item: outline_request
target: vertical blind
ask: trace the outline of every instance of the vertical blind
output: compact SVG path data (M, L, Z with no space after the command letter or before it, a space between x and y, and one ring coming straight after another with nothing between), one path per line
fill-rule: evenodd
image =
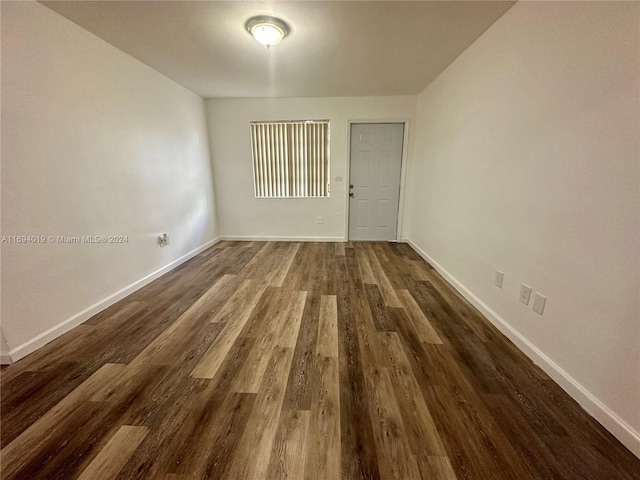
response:
M329 197L329 121L301 121L299 122L251 122L251 131L255 197Z

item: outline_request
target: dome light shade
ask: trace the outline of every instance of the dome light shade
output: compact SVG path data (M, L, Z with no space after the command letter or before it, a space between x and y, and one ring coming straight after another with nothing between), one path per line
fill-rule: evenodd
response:
M289 31L288 27L285 22L275 17L263 16L250 18L246 24L246 28L256 40L268 49L272 46L275 45L288 35Z

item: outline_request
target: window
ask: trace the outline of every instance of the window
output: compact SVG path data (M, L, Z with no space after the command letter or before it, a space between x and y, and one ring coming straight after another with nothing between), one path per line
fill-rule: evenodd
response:
M259 198L272 198L329 197L329 121L292 121L290 122L251 122L251 131L253 168L255 196Z

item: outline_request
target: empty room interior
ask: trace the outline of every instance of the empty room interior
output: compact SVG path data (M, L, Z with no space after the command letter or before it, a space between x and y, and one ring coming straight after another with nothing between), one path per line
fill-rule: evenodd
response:
M0 474L1 480L280 480L640 480L640 1L313 1L1 1L1 269Z

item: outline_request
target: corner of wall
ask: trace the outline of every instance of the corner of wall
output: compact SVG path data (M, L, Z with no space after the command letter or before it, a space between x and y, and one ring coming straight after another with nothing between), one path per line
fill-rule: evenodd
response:
M10 350L3 332L0 327L0 365L7 365L13 363L10 355Z

